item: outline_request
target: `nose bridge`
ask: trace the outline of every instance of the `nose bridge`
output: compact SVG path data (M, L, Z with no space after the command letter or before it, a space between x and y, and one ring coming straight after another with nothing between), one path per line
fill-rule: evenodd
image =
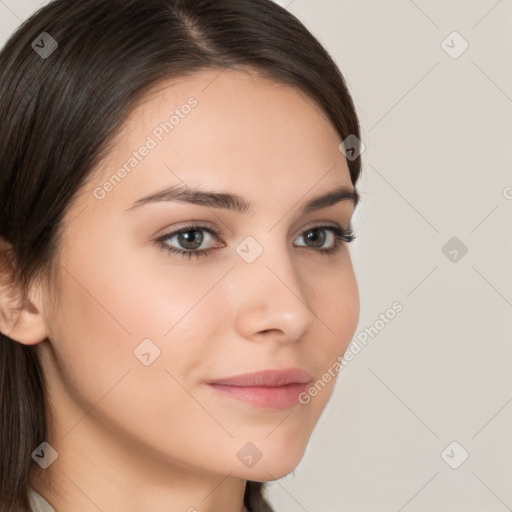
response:
M239 258L232 278L236 280L236 294L237 322L238 328L247 338L263 331L279 331L282 338L296 340L310 327L316 317L308 301L307 284L302 279L295 266L285 243L275 241L280 238L275 233L259 237L261 241L249 236L236 247Z

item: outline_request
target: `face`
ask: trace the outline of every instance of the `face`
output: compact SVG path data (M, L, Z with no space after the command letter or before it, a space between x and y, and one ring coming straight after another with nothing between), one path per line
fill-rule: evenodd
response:
M252 480L271 480L288 474L300 461L313 430L331 394L337 374L332 369L354 334L359 316L359 295L347 243L336 238L337 229L348 229L355 206L349 198L315 208L305 206L315 198L342 187L353 190L346 160L339 150L340 137L315 103L290 86L274 83L244 71L206 72L160 85L127 117L109 153L68 210L57 261L59 274L58 306L46 315L49 339L39 345L52 403L52 421L57 445L87 446L89 436L106 451L121 447L124 457L135 457L164 467L233 475ZM312 377L307 386L287 386L288 391L211 386L211 381L262 370L301 368ZM216 196L184 195L189 190L236 195L239 202ZM320 379L323 384L312 397L307 391ZM321 378L331 367L331 379Z

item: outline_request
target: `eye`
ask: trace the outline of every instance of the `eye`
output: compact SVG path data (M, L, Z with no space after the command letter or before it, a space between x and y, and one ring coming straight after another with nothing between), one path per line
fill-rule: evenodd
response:
M210 251L216 246L211 245L211 239L215 239L221 240L220 233L216 230L207 226L195 225L189 225L172 232L164 235L155 240L161 247L169 252L186 258L205 256L209 256ZM325 225L308 228L301 233L299 238L304 238L307 243L297 245L300 247L305 247L310 248L322 254L328 255L332 255L336 253L341 249L343 242L348 243L352 242L356 237L351 229L345 230L338 226ZM210 238L210 245L208 248L208 242ZM222 245L216 248L225 247ZM206 249L203 245L207 245Z
M324 225L312 227L306 230L301 233L299 238L303 237L307 243L299 246L315 248L318 252L326 254L334 254L340 250L343 242L350 243L355 240L356 236L350 227L348 230L343 229L338 226ZM327 242L327 247L324 246Z
M190 225L173 232L167 234L161 237L156 240L162 248L168 250L169 253L175 253L183 257L188 257L189 259L193 256L197 257L202 256L208 256L210 248L206 248L200 249L209 238L215 238L220 239L220 234L217 230L205 226L195 225ZM178 247L168 244L173 240Z

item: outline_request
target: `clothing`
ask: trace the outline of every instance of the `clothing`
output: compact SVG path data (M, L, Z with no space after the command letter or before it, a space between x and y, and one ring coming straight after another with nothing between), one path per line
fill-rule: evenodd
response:
M48 501L36 491L31 486L29 489L29 500L31 508L31 512L56 512L56 510L50 505ZM261 510L258 508L254 509L248 505L247 509L251 512L254 510ZM271 512L273 512L271 508L263 508L263 510L268 510Z
M31 487L30 486L28 495L29 497L30 505L33 512L56 512L56 510L46 501L47 500Z

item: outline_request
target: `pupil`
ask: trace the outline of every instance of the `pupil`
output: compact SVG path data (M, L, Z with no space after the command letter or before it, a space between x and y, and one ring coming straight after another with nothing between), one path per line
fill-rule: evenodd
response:
M203 235L201 231L197 230L191 230L186 232L180 233L178 236L179 242L184 248L189 249L197 249L201 244L203 239ZM195 235L189 236L191 232Z
M325 241L325 233L319 229L315 229L308 232L307 238L308 240L313 242L313 246L315 247L319 247L323 245Z

